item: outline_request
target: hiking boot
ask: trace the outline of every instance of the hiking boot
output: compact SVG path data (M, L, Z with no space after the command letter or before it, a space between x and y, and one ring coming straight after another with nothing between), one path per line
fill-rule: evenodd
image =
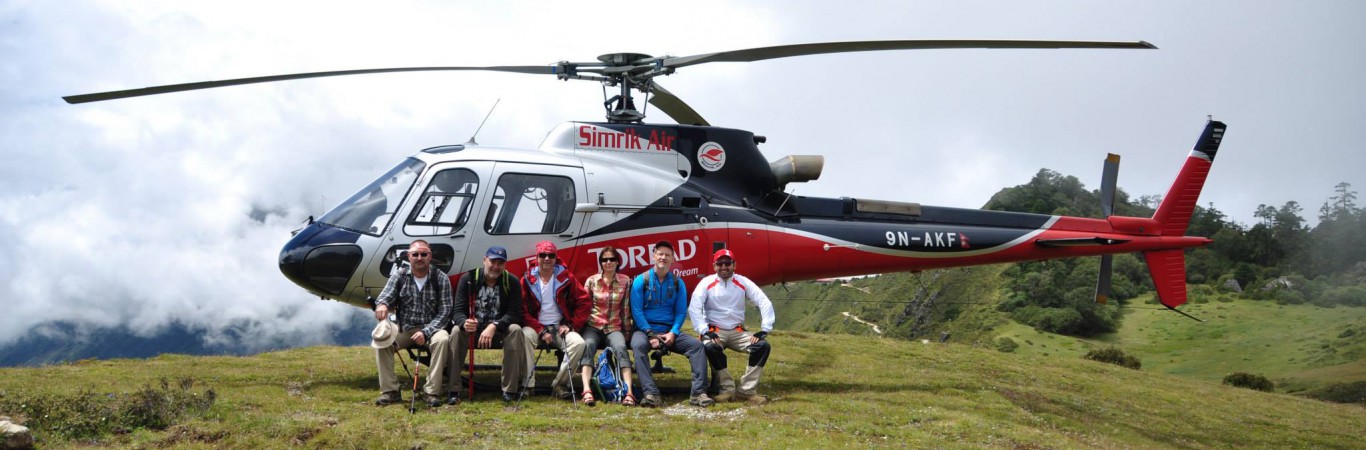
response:
M713 399L709 397L706 393L699 393L699 394L692 396L689 401L690 405L702 407L708 407L714 404Z
M442 405L445 402L438 395L428 394L423 394L423 401L431 408L436 408Z
M726 402L734 401L736 396L735 391L725 391L713 397L714 401L719 403Z
M736 400L744 402L752 406L756 406L766 404L768 400L764 395L737 393L735 397Z
M461 401L460 396L456 393L450 393L447 397L445 403L451 406L458 405Z
M552 396L555 398L568 401L573 401L573 394L569 391L561 387L557 387L552 390Z
M386 406L390 404L402 402L401 394L397 391L391 391L387 392L383 392L375 401L376 406Z
M656 394L646 394L642 400L639 404L640 407L651 408L656 408L660 406L662 402L661 398Z
M509 403L517 401L519 399L520 395L516 393L510 392L502 392L503 401Z

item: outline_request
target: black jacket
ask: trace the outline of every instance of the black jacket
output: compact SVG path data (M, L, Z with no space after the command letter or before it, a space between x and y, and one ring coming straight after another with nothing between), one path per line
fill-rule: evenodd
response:
M510 274L505 271L499 279L497 286L500 292L499 307L495 322L498 332L506 332L509 325L520 324L522 313L522 298L519 282ZM471 308L475 303L475 298L484 283L483 267L461 274L458 280L452 280L455 286L454 305L452 317L452 327L461 327L470 315ZM487 327L488 322L482 321L477 326L477 333Z

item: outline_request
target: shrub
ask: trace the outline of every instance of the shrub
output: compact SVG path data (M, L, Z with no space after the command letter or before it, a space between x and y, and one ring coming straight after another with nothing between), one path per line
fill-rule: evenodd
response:
M1306 302L1306 298L1300 293L1296 291L1288 289L1278 289L1272 292L1277 303L1282 305L1289 304L1302 304Z
M1304 396L1324 401L1339 403L1356 403L1366 405L1366 381L1358 381L1349 383L1333 383L1324 387L1303 393Z
M1137 370L1141 368L1141 361L1137 358L1128 354L1118 347L1111 346L1103 348L1090 350L1083 357L1084 359L1115 364L1120 366Z
M1012 339L1008 337L1001 337L996 340L996 349L1001 352L1009 353L1014 352L1018 348L1018 344Z
M184 378L174 385L163 378L159 387L148 385L132 393L112 394L100 394L87 389L71 394L42 393L0 396L0 410L19 414L27 418L26 425L33 430L72 439L91 438L110 433L125 433L137 428L164 429L190 416L205 413L217 398L212 388L198 393L191 390L194 384L192 379Z
M1243 372L1235 372L1224 377L1222 383L1226 385L1251 389L1267 392L1274 392L1274 384L1264 376L1259 374L1251 374Z
M1319 296L1313 299L1313 303L1320 306L1342 305L1347 306L1366 306L1366 286L1356 285L1350 286L1342 286L1325 289Z

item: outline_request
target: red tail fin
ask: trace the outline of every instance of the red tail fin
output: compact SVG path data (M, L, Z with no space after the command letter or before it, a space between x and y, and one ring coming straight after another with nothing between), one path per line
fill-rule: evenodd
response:
M1189 224L1200 193L1227 126L1221 122L1210 120L1166 196L1158 207L1152 218L1159 223L1161 236L1183 236ZM1143 253L1160 302L1169 308L1173 309L1187 302L1184 249L1174 249L1147 251Z
M1179 174L1153 216L1161 225L1161 236L1181 236L1185 233L1200 193L1216 154L1226 126L1223 122L1209 121L1199 140L1189 155Z
M1187 299L1184 254L1184 249L1171 249L1167 250L1148 251L1143 253L1160 302L1169 308L1175 308L1185 303Z

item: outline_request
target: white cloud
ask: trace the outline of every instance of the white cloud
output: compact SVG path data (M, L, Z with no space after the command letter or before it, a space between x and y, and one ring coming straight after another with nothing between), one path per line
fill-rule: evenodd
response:
M976 208L998 189L1024 183L1042 166L1076 176L1095 188L1106 151L1125 155L1119 185L1133 195L1163 193L1209 113L1230 123L1230 132L1202 200L1246 222L1256 204L1297 200L1312 212L1341 180L1366 189L1360 143L1366 140L1366 60L1352 57L1366 35L1354 20L1366 14L1358 1L1246 5L1242 2L1029 3L961 2L788 3L760 6L710 2L667 4L598 2L508 3L238 2L234 3L14 1L0 4L0 193L0 293L11 306L0 319L0 346L44 320L74 320L151 332L175 322L204 329L209 342L249 336L262 342L302 341L353 313L351 307L315 299L285 280L275 267L278 249L306 216L320 214L408 154L429 146L464 142L496 99L502 101L478 139L485 144L532 147L559 121L601 118L600 87L522 75L451 73L377 75L244 86L74 106L57 100L64 95L165 84L298 72L397 66L547 64L623 51L676 55L824 40L936 38L1152 40L1161 51L938 51L843 55L690 67L660 81L715 124L752 130L771 139L762 148L772 160L787 154L825 154L828 168L820 181L796 186L799 195L848 196Z

